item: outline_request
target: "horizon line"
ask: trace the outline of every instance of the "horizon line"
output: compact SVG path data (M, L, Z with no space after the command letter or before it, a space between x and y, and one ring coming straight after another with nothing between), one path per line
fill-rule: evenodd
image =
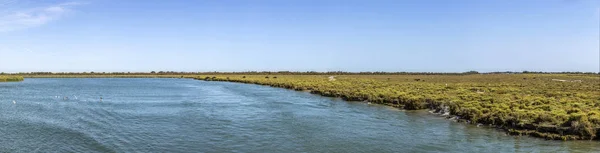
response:
M596 72L588 71L530 71L524 70L526 71L475 71L453 72L447 72L425 71L53 71L42 71L20 72L0 72L0 74L33 74L38 73L61 74L67 74L71 73L80 74L125 74L129 73L156 74L162 74L169 73L173 74L190 73L196 73L200 74L207 73L302 73L344 73L353 74L368 73L383 74L412 73L428 73L451 74L475 74L498 73L525 73L523 74L532 73L539 73L537 74L546 73L579 73L590 74L588 73L596 74L600 74L600 71Z

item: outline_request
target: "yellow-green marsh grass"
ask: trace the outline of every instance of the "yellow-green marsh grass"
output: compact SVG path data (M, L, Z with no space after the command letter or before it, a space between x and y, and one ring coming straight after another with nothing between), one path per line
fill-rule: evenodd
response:
M17 76L9 75L3 76L5 75L0 75L0 82L13 82L22 81L25 79L21 76Z
M297 90L307 90L324 96L337 97L354 101L368 101L412 110L419 109L431 109L459 120L474 124L491 125L507 130L510 134L521 135L530 135L549 139L564 140L597 140L600 135L600 76L596 74L474 74L470 75L341 75L337 76L321 75L231 75L204 75L196 78L204 80L237 82L267 85Z

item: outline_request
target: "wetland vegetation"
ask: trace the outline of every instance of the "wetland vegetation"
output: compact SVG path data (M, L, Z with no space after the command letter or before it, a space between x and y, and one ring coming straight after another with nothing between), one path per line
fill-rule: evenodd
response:
M597 140L600 135L600 76L596 74L491 74L433 75L338 75L334 76L324 75L212 75L196 77L196 79L212 81L224 81L257 84L299 90L303 90L329 97L339 97L346 100L355 101L365 101L397 107L410 110L429 109L441 114L448 115L449 118L480 126L491 126L503 129L514 135L528 135L557 140Z
M5 80L18 81L24 79L13 75L20 75L30 78L192 78L209 81L224 81L265 85L302 91L308 91L312 93L330 97L337 97L350 101L362 101L392 106L409 110L429 109L436 113L446 116L450 119L480 126L488 126L502 129L513 135L527 135L556 140L599 140L600 134L600 75L593 73L546 73L526 72L520 73L502 72L481 74L477 72L453 73L402 73L366 72L359 73L337 72L322 73L318 72L224 72L167 72L160 71L148 73L51 73L47 72L21 73L0 77L0 81Z
M0 82L13 82L22 81L25 79L21 76L7 75L0 75Z

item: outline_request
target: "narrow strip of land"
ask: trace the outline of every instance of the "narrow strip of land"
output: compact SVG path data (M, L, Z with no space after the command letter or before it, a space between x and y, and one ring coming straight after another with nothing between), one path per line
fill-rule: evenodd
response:
M21 76L12 76L14 75L7 76L9 75L5 76L0 75L0 82L13 82L22 81L25 79Z

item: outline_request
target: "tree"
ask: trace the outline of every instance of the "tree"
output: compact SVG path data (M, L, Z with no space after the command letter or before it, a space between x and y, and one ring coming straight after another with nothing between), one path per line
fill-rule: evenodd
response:
M155 71L151 71L152 74L157 73Z
M479 74L479 72L477 71L467 71L469 72L464 72L464 74Z

